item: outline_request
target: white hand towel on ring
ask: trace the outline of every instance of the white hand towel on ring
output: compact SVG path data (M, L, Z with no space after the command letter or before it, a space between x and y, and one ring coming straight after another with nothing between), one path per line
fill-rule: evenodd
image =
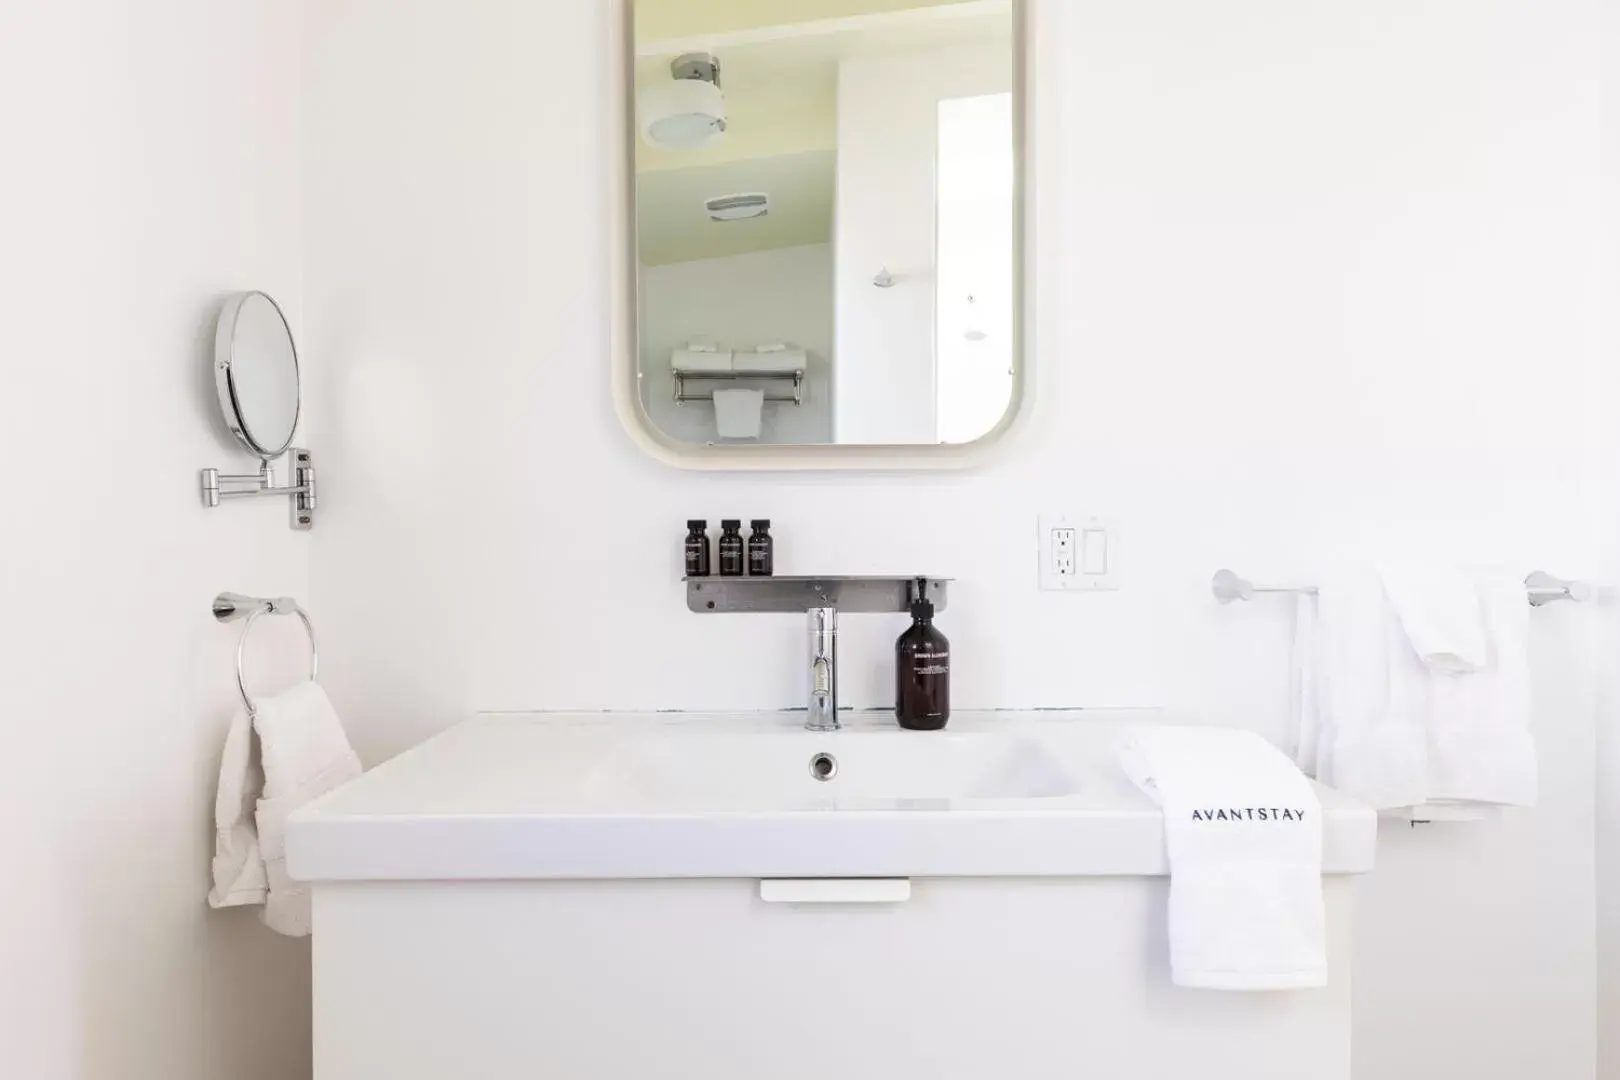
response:
M215 808L216 846L209 903L214 908L264 904L263 920L270 929L291 936L305 936L311 931L308 887L289 878L285 868L285 822L291 811L360 774L362 769L326 694L313 680L258 701L252 719L244 707L234 718L225 743Z

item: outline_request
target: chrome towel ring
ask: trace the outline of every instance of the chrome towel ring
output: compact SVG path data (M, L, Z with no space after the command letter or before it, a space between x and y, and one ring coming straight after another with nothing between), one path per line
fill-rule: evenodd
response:
M265 614L296 615L302 623L308 637L310 650L310 680L314 681L318 674L318 652L312 623L307 613L291 598L257 598L226 592L218 595L212 603L213 616L221 623L244 620L243 632L237 646L235 664L239 692L250 717L256 717L257 707L248 692L245 675L245 651L251 627L258 617Z

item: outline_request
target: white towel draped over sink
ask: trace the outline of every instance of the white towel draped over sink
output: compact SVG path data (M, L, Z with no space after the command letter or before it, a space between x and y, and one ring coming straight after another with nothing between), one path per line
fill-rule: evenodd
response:
M1171 882L1168 907L1169 948L1173 982L1182 987L1227 990L1272 990L1322 987L1328 980L1322 876L1322 809L1312 784L1287 757L1255 733L1237 729L1156 725L1130 728L1118 740L1115 750L1124 772L1162 808Z

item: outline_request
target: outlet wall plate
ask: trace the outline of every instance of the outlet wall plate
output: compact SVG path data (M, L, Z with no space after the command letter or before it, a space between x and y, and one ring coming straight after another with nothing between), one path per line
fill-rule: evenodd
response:
M1040 516L1038 535L1039 581L1042 591L1088 592L1117 590L1120 586L1121 549L1119 525L1117 519L1053 514Z

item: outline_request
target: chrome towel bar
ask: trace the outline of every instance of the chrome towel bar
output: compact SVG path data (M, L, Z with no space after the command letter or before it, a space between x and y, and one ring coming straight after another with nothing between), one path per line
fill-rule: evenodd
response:
M1258 585L1225 568L1216 572L1212 581L1212 591L1216 599L1222 604L1253 599L1256 595L1276 593L1289 594L1317 594L1317 586L1304 584L1286 585ZM1592 597L1592 589L1588 584L1578 581L1561 579L1542 571L1533 571L1525 580L1528 603L1537 607L1559 600L1585 602Z

